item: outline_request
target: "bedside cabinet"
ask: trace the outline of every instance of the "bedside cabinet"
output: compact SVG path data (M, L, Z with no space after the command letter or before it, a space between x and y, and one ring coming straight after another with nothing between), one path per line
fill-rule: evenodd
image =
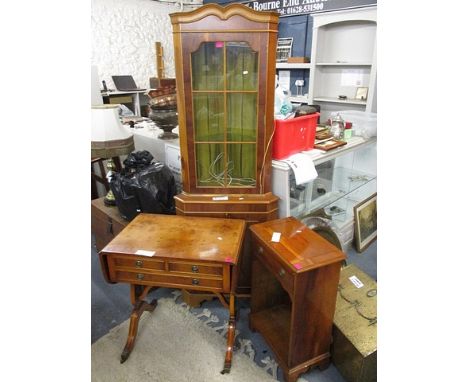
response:
M311 367L318 366L323 369L328 366L330 358L330 347L332 339L332 329L341 264L345 258L345 254L295 218L290 217L250 226L253 242L252 280L250 326L253 331L258 331L270 346L275 355L277 361L284 372L286 381L293 382Z

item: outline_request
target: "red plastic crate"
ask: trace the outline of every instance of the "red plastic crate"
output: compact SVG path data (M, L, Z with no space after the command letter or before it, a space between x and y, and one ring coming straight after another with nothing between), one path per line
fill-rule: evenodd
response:
M299 152L313 149L315 140L316 128L318 119L320 112L287 120L275 120L275 129L272 146L272 155L273 159L283 159Z

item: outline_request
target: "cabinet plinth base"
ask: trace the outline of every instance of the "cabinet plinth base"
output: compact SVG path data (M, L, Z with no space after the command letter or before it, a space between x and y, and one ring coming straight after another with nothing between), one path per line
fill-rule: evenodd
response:
M271 220L277 218L278 208L278 198L271 193L259 194L229 194L223 195L224 200L220 199L220 195L210 194L193 194L183 193L176 196L175 197L177 215L191 216L227 218L236 219L243 219L250 223L256 223Z

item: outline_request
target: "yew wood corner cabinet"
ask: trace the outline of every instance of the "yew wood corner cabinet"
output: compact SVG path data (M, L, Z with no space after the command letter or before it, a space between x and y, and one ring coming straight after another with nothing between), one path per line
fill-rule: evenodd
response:
M271 193L271 146L274 122L273 118L276 46L279 15L275 12L258 12L238 3L224 7L214 4L209 4L190 12L175 13L170 15L173 28L174 52L176 75L183 192L176 196L176 214L188 216L207 216L246 220L249 224L275 219L278 212L278 198ZM250 269L249 240L247 236L243 254L243 263L239 283L239 294L250 292Z
M111 283L121 282L131 284L131 301L134 306L131 316L128 338L121 357L121 363L128 358L134 346L141 314L145 311L153 311L158 301L146 302L145 298L152 288L163 287L203 291L215 294L230 313L227 341L227 348L223 372L229 372L231 365L235 331L235 298L234 293L238 277L238 267L246 223L242 220L162 215L141 213L130 223L100 252L102 271L107 281ZM228 301L225 296L229 296Z

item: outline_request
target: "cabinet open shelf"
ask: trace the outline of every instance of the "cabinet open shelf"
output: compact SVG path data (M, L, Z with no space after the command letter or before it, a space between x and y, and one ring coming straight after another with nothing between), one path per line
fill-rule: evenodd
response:
M290 333L291 311L291 307L286 305L278 305L268 309L266 309L250 315L250 319L254 324L255 328L262 334L265 340L271 348L276 350L275 355L286 365L288 361L288 355Z
M306 103L308 102L308 98L304 96L292 96L289 98L290 102L297 103Z
M320 97L315 97L313 98L314 102L318 101L325 102L333 103L346 104L361 105L365 106L368 102L364 100L352 99L348 99L342 100L337 98L329 97L324 97L318 96Z
M310 63L276 63L276 69L310 69L311 65Z

